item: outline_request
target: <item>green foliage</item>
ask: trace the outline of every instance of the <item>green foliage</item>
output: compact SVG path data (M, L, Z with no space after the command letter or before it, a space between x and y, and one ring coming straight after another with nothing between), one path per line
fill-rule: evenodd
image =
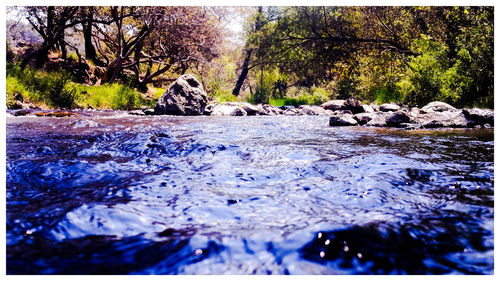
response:
M334 92L341 99L355 97L365 101L390 102L403 102L416 105L423 105L431 101L439 100L460 107L476 104L492 106L494 97L493 7L461 7L277 7L258 10L247 22L246 49L253 49L252 62L260 68L252 68L256 89L253 99L265 102L272 96L272 102L283 104L290 97L297 103L306 103L305 99L300 99L294 95L281 95L282 100L272 92L272 84L267 83L266 78L274 68L288 75L287 83L308 87L329 84L335 85Z
M276 106L290 105L294 106L303 105L319 105L331 99L331 97L326 89L319 87L314 86L310 88L302 88L297 91L293 97L289 96L285 96L284 98L269 98L269 104Z
M107 108L123 110L128 110L138 108L142 106L154 106L154 99L152 104L143 98L139 92L120 84L115 83L113 84L106 84L98 86L90 86L78 84L73 84L71 87L80 93L79 106L84 107L92 106L94 108Z
M24 99L28 99L32 95L29 91L16 77L8 76L6 79L6 98L7 108L12 108L15 102L15 97L19 95Z
M221 102L231 102L236 101L236 97L232 93L232 89L234 86L234 81L236 74L236 65L233 59L229 55L225 55L216 59L215 59L208 64L201 67L209 67L209 69L204 71L199 72L206 72L205 77L201 76L201 81L208 81L203 83L208 87L206 89L209 96Z
M51 107L62 108L71 108L75 106L76 98L76 93L71 89L66 88L66 84L70 82L71 78L69 73L61 71L59 72L44 72L35 70L29 67L22 70L18 65L8 64L7 67L7 78L12 77L11 82L19 88L19 84L25 89L23 97L32 102L37 102L46 104Z
M388 85L390 86L378 88L375 92L374 99L378 104L389 103L398 103L402 101L400 94L395 86L396 85Z
M450 59L448 55L449 51L446 45L426 37L415 42L422 55L416 57L411 60L405 77L396 84L400 93L408 103L422 105L435 100L443 101L455 105L463 105L463 100L467 100L470 93L471 85L474 81L468 73L468 68L470 64L470 57L465 49L459 50L457 57Z
M95 108L106 108L128 110L145 106L154 106L154 100L150 101L146 100L139 92L120 84L106 84L98 86L89 86L81 84L72 83L69 74L63 71L55 72L44 72L28 67L23 70L17 65L7 64L7 100L11 105L16 94L21 94L24 100L35 103L45 104L50 107L57 108L61 108L88 107L89 105Z

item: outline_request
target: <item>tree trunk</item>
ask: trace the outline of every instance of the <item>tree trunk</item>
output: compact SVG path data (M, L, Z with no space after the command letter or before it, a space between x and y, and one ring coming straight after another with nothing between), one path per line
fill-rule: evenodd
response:
M95 65L103 67L105 66L105 63L98 59L97 54L96 48L93 46L92 39L92 27L94 11L93 12L93 7L89 7L89 9L87 12L86 17L86 21L82 23L82 28L84 40L85 50L85 58L90 61L92 61Z
M238 96L241 88L245 80L248 73L249 68L248 67L250 59L252 54L252 50L250 49L251 50L247 50L247 55L244 61L242 68L242 70L236 84L235 88L234 88L232 93L234 96Z

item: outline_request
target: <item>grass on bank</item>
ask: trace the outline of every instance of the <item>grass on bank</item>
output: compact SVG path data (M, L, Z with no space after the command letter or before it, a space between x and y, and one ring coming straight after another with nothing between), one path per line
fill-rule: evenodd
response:
M15 98L22 98L23 101L32 103L38 106L52 108L87 108L90 106L94 108L127 110L145 107L153 107L157 98L163 93L162 89L152 89L152 97L148 98L139 92L126 86L118 84L90 85L79 84L71 82L71 78L70 74L63 71L49 72L36 70L30 67L22 69L17 65L7 64L6 93L7 105L10 109L15 102Z

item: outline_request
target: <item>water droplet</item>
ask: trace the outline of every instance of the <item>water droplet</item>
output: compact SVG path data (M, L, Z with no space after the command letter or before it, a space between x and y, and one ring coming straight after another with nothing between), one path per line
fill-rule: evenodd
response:
M204 252L200 249L196 249L195 254L196 255L200 255Z

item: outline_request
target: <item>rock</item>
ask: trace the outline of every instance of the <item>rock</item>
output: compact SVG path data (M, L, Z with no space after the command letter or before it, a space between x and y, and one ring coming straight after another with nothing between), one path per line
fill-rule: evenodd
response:
M131 110L133 111L129 111L128 114L133 115L141 116L145 116L145 115L144 111L140 110Z
M425 128L436 128L445 127L462 128L467 127L470 125L464 114L460 111L453 112L432 112L423 114L415 115L410 116L411 122L416 123L420 125Z
M361 113L354 115L354 119L358 122L359 125L364 125L371 121L372 119L376 117L377 116L373 113L364 112L366 113Z
M39 117L74 117L79 116L79 114L71 112L63 111L54 111L50 112L37 112L33 114Z
M211 103L207 105L204 110L203 115L212 115L213 109L215 108L216 104Z
M374 113L375 111L375 110L372 106L368 105L363 105L364 112L369 113Z
M246 116L247 112L241 107L232 105L223 104L219 104L214 107L212 112L211 115L216 116Z
M406 113L402 111L398 111L393 113L386 118L386 126L393 127L400 127L404 126L401 124L405 123L409 123L410 122L410 118Z
M260 111L259 108L249 103L243 102L241 102L240 105L242 108L242 109L246 111L247 115L253 116L254 115L258 115Z
M352 98L350 99L348 99L346 103L346 110L349 110L354 114L365 112L363 105L359 100Z
M298 109L302 114L303 115L330 115L327 110L326 110L319 106L301 105Z
M382 127L386 126L386 120L387 116L383 114L379 114L381 115L374 115L372 119L366 124L367 126Z
M358 122L354 119L352 114L338 114L331 116L329 120L329 125L332 126L354 126L358 125Z
M345 109L344 103L345 105L346 101L347 100L331 100L320 105L324 109L328 109L334 111Z
M380 105L379 110L385 112L393 112L397 111L401 109L400 106L397 105L392 103L387 103Z
M282 113L284 111L280 109L279 108L268 104L264 104L263 106L262 104L263 112L266 113L262 115L278 115Z
M321 105L322 108L334 111L344 110L348 110L355 114L365 112L363 105L361 102L353 98L346 100L333 100L326 102Z
M484 109L474 108L472 109L463 109L462 112L467 119L472 123L480 125L483 125L488 124L492 126L494 125L494 111L489 109Z
M155 115L155 113L154 109L150 108L151 109L147 109L143 110L144 114L147 115Z
M17 110L13 112L13 115L16 116L24 116L29 114L30 113L32 112L30 110L22 109L21 110Z
M442 112L454 112L458 110L454 107L446 103L442 102L434 101L436 102L432 102L423 107L421 110L423 113Z
M97 123L97 122L91 120L83 119L81 120L79 120L74 123L73 126L74 129L80 128L84 128L86 127L90 128L97 127L102 127L102 125Z
M202 86L192 74L185 74L178 78L165 92L160 98L157 103L155 109L155 114L191 115L202 115L208 102L208 97Z
M288 109L284 110L282 114L285 115L290 116L295 115L299 115L301 112L300 113L299 109L295 108L286 108Z

